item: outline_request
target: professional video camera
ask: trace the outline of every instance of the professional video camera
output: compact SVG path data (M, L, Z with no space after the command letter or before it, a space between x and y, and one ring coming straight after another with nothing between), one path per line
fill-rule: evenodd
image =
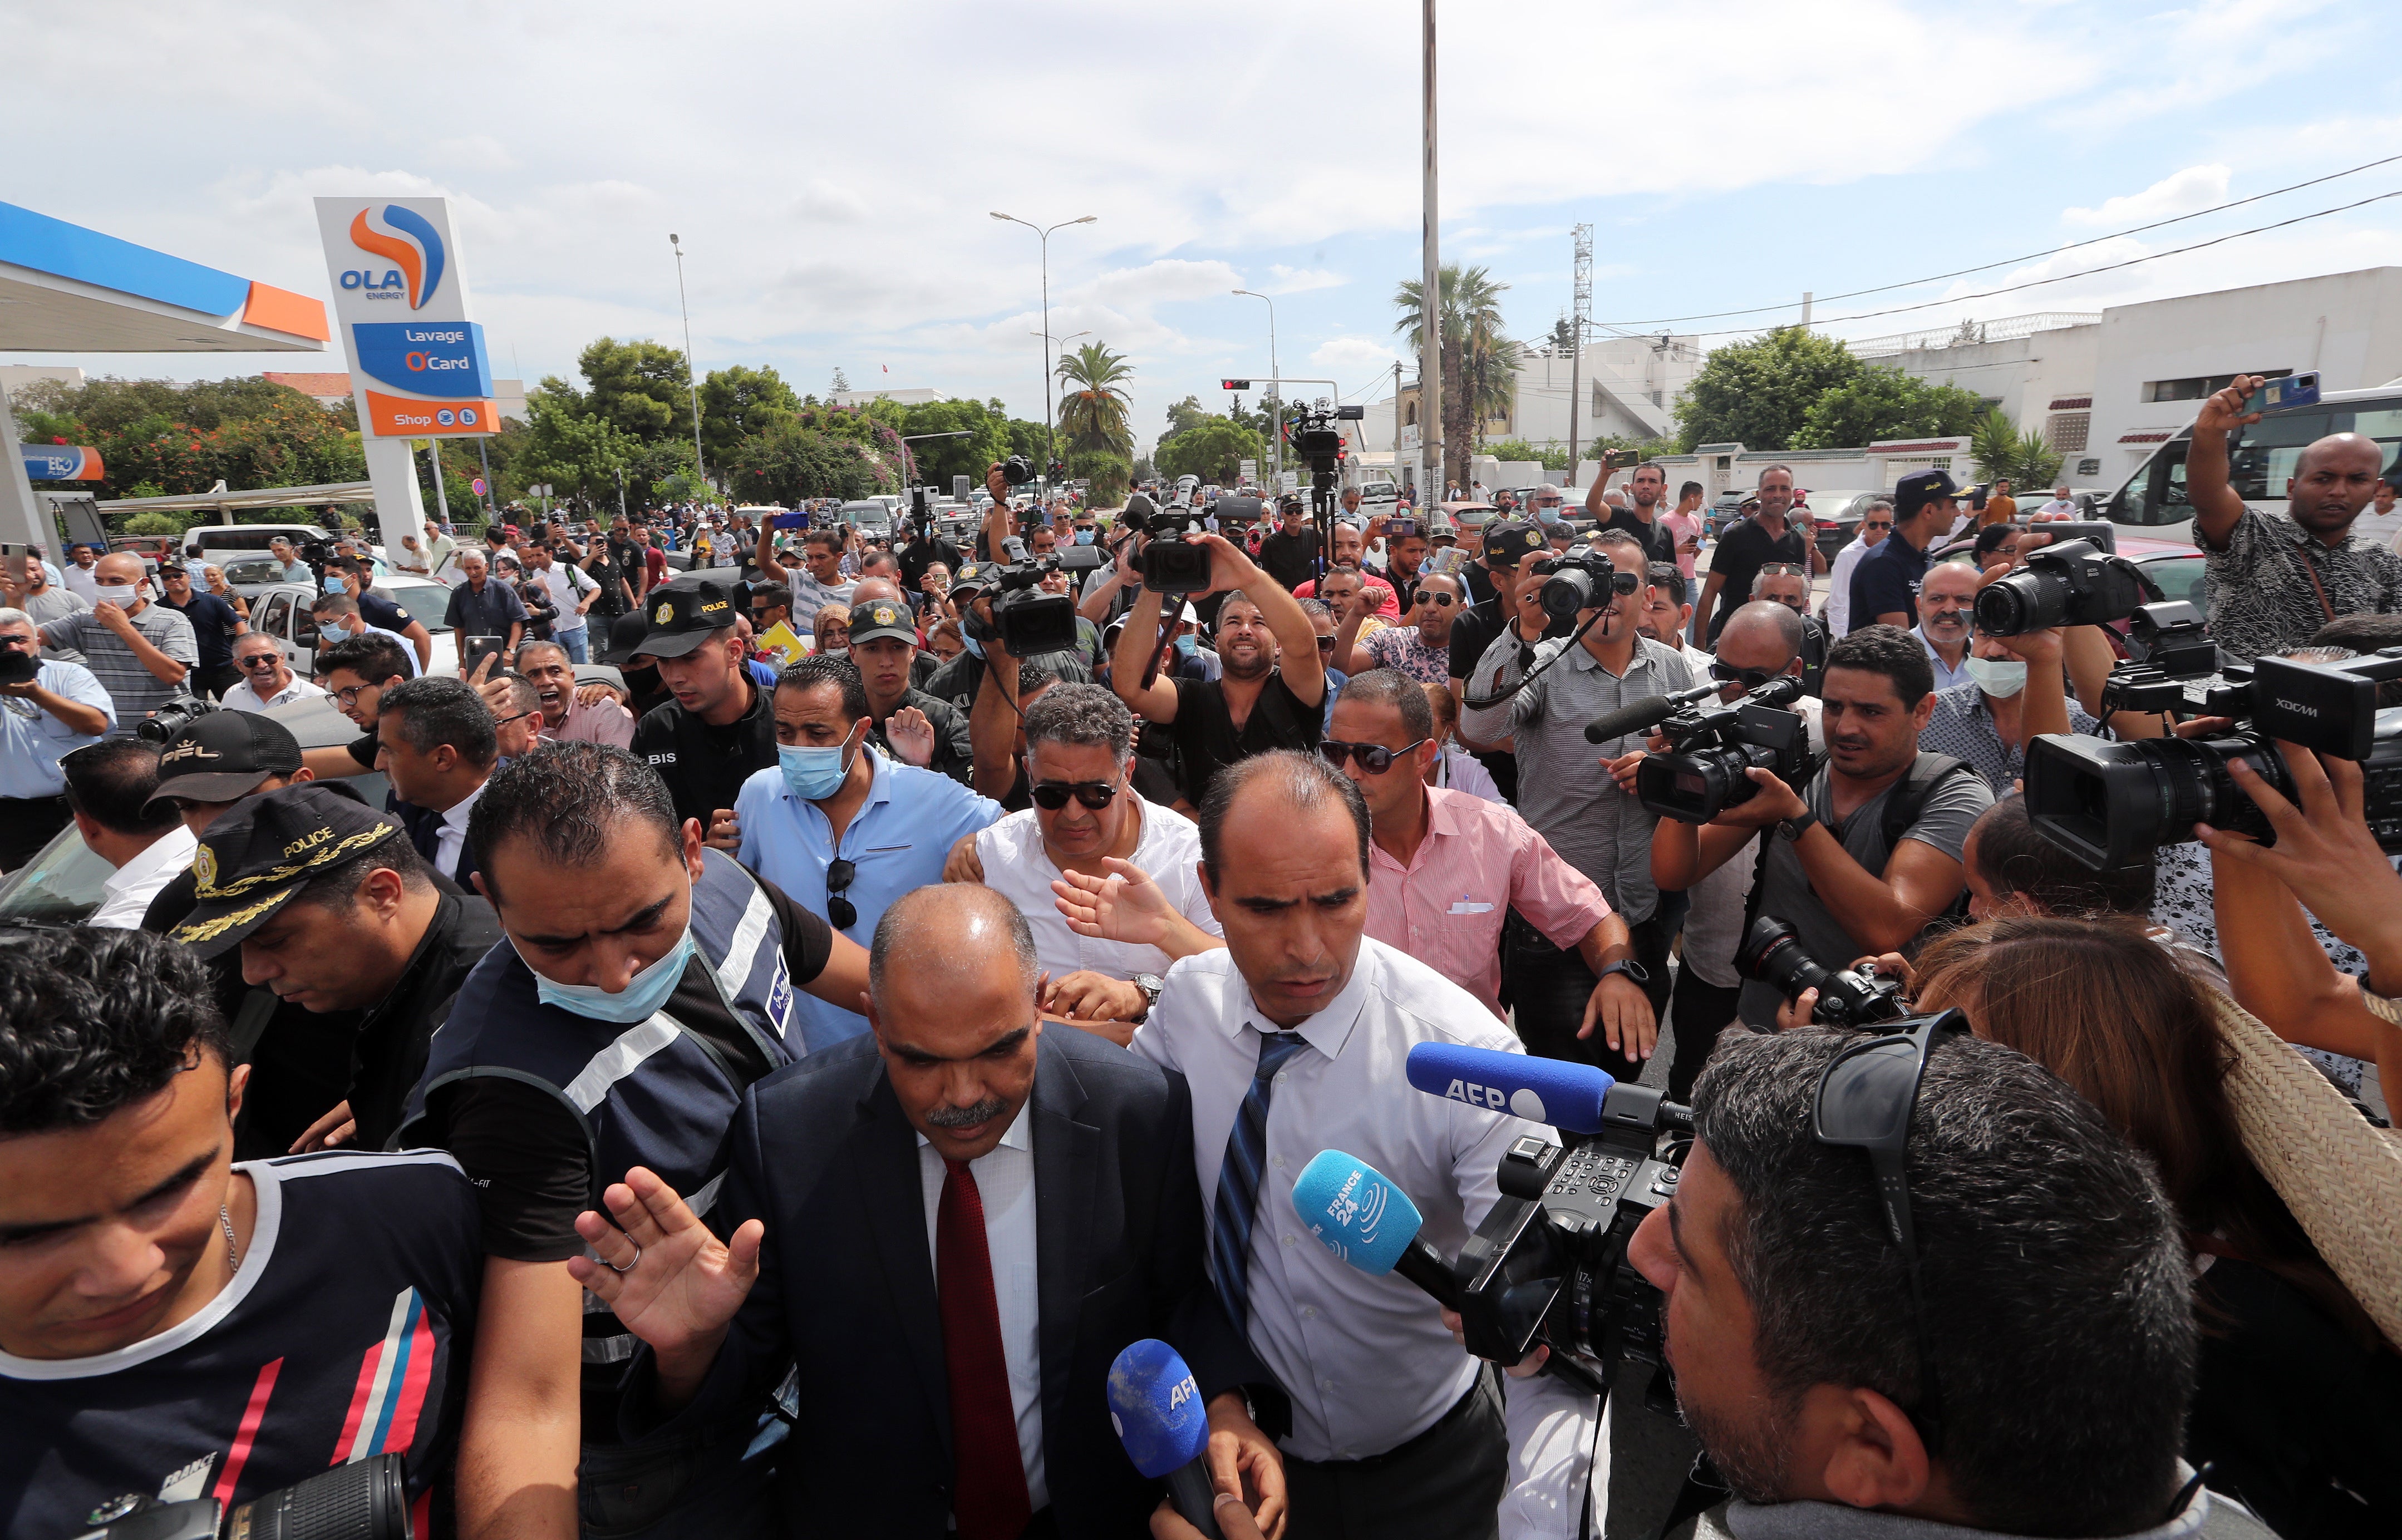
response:
M965 564L954 581L953 592L965 598L988 590L996 591L991 605L994 628L1010 654L1019 658L1075 648L1078 634L1074 593L1054 595L1033 591L1043 576L1056 571L1086 572L1101 564L1102 552L1092 546L1067 546L1042 557L1030 557L1021 537L1012 536L1003 544L1006 561Z
M1543 612L1553 621L1572 620L1579 612L1605 602L1596 595L1630 596L1642 585L1643 576L1632 571L1619 571L1607 557L1586 546L1581 546L1538 562L1532 571L1546 579L1539 596Z
M1205 547L1186 543L1182 536L1205 529L1205 515L1192 504L1187 495L1180 494L1173 502L1146 515L1130 510L1120 516L1122 524L1148 537L1141 549L1125 554L1133 571L1143 578L1145 587L1164 595L1206 593L1210 585L1210 552Z
M137 736L148 741L163 743L195 720L221 709L215 703L186 693L179 693L163 703L136 726Z
M1801 696L1803 681L1791 675L1769 681L1732 705L1686 704L1658 724L1671 747L1667 753L1647 756L1636 767L1636 799L1648 812L1691 824L1705 824L1751 799L1760 788L1745 774L1753 766L1767 768L1799 791L1811 767L1806 719L1784 708Z
M92 1511L76 1540L408 1540L412 1533L403 1457L393 1452L345 1464L227 1512L215 1497L164 1503L138 1494L128 1494Z
M2236 719L2229 732L2210 738L2164 737L2116 743L2080 735L2041 735L2029 743L2022 785L2032 825L2091 870L2105 871L2141 864L2158 846L2191 840L2193 825L2202 822L2273 844L2274 828L2229 775L2229 765L2239 758L2289 799L2296 796L2279 740L2362 765L2367 822L2384 850L2402 851L2402 710L2379 710L2379 685L2402 677L2402 646L2331 664L2267 657L2224 668L2225 684L2194 686L2185 682L2206 665L2180 678L2148 662L2115 667L2103 695L2105 711L2136 710Z
M1986 585L1977 596L1973 612L1979 630L1995 637L2015 636L2060 626L2100 625L2129 618L2148 601L2160 601L2160 592L2130 559L2101 550L2092 542L2080 540L2034 551L2026 557L2023 568Z
M1362 419L1363 407L1336 406L1325 397L1313 404L1292 404L1285 422L1285 433L1297 460L1310 472L1314 512L1322 516L1331 513L1340 479L1340 467L1346 449L1338 421Z
M1754 920L1735 956L1738 969L1746 976L1772 985L1789 1000L1798 1000L1803 991L1815 988L1819 995L1811 1019L1817 1024L1852 1027L1893 1020L1904 1015L1901 981L1846 969L1828 969L1806 953L1790 923L1764 914Z

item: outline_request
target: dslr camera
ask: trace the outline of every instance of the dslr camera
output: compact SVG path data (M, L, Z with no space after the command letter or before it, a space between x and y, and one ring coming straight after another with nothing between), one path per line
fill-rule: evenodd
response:
M1468 1352L1504 1365L1519 1363L1539 1343L1551 1349L1550 1368L1594 1393L1607 1393L1629 1369L1644 1377L1646 1404L1655 1412L1677 1414L1663 1354L1664 1298L1628 1259L1628 1246L1645 1217L1672 1199L1694 1126L1690 1107L1665 1101L1659 1090L1620 1081L1607 1091L1598 1134L1562 1133L1560 1145L1540 1134L1519 1138L1505 1153L1496 1174L1502 1196L1456 1258L1460 1310ZM1662 1148L1662 1131L1679 1136Z
M1975 626L1988 636L2010 637L2061 626L2102 625L2128 618L2147 602L2160 599L2160 592L2130 559L2103 551L2091 542L2080 540L2031 552L2022 569L1984 586L1974 604Z
M1070 594L1045 594L1035 590L1042 577L1056 571L1086 572L1099 566L1103 553L1092 546L1066 546L1041 557L1030 557L1021 537L1012 536L1003 544L1006 561L967 564L954 581L953 593L971 595L991 589L993 626L1007 651L1016 658L1074 649L1078 636L1073 583Z
M1144 586L1164 596L1207 593L1210 586L1210 554L1207 547L1187 543L1182 536L1205 529L1205 516L1181 493L1176 500L1146 516L1130 510L1120 517L1123 524L1147 537L1142 548L1125 553L1132 570L1143 578Z
M1034 481L1038 474L1037 468L1027 455L1014 454L1001 462L1001 467L1005 483L1012 487L1024 486Z
M1829 969L1809 956L1789 922L1763 914L1753 920L1735 956L1736 966L1745 976L1769 984L1789 1000L1798 1001L1803 991L1815 988L1819 996L1812 1015L1813 1024L1853 1028L1898 1019L1905 1014L1901 980L1847 969Z
M411 1540L404 1457L393 1452L343 1464L227 1512L215 1497L164 1503L138 1494L128 1494L92 1510L76 1540Z
M1554 621L1571 620L1581 612L1608 602L1595 596L1628 596L1636 592L1643 583L1642 573L1617 571L1608 559L1587 546L1577 546L1561 555L1538 562L1533 571L1545 580L1539 593L1539 603L1546 616Z
M2142 864L2159 846L2188 841L2198 821L2273 844L2274 827L2235 782L2229 767L2241 759L2288 799L2296 795L2279 740L2361 765L2367 822L2385 851L2402 851L2402 711L2379 709L2380 684L2402 678L2402 646L2329 664L2266 657L2223 669L2224 684L2193 684L2149 661L2115 667L2104 694L2104 712L2124 709L2236 718L2228 733L2210 738L2162 737L2117 743L2081 735L2046 735L2030 740L2022 782L2032 826L2091 871L2111 871ZM2188 651L2187 665L2197 674L2210 671Z
M182 691L168 699L135 727L138 736L146 741L162 744L195 720L221 709L215 703Z
M1755 766L1768 768L1798 791L1811 769L1806 722L1799 713L1784 708L1802 694L1802 680L1789 675L1773 679L1732 705L1689 703L1658 728L1672 747L1666 753L1647 756L1636 767L1636 796L1642 807L1655 815L1698 825L1712 822L1727 809L1749 801L1760 790L1745 772Z

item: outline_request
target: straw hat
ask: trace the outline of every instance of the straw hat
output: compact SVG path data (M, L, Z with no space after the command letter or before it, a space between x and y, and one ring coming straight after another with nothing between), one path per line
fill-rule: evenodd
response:
M2247 1154L2285 1203L2327 1263L2391 1342L2402 1344L2402 1135L2371 1126L2339 1091L2287 1043L2223 993L2212 991L2220 1033L2234 1053L2228 1087ZM2402 1011L2364 992L2363 1000L2383 1019L2394 1023Z

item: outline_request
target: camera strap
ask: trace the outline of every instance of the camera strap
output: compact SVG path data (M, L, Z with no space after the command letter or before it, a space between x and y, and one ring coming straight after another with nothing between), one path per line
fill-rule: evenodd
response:
M2298 543L2296 557L2309 579L2322 609L2325 619L2332 624L2338 617L2333 609L2315 565L2309 554L2310 537L2306 537Z
M1886 847L1886 862L1920 815L1936 786L1959 772L1976 773L1974 766L1955 757L1929 751L1920 751L1904 777L1890 788L1878 821ZM1769 855L1776 837L1774 829L1760 831L1752 887L1746 900L1743 927L1746 934L1760 914ZM1808 803L1808 791L1828 765L1824 754L1815 757L1803 780L1803 801ZM1829 822L1829 832L1837 832Z

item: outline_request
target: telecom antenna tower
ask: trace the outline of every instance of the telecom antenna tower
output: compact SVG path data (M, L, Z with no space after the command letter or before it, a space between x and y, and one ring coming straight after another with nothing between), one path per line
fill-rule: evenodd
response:
M1581 399L1581 363L1582 338L1591 323L1593 248L1593 226L1581 223L1574 227L1574 278L1571 334L1571 387L1569 403L1568 482L1573 487L1579 464L1579 436Z

